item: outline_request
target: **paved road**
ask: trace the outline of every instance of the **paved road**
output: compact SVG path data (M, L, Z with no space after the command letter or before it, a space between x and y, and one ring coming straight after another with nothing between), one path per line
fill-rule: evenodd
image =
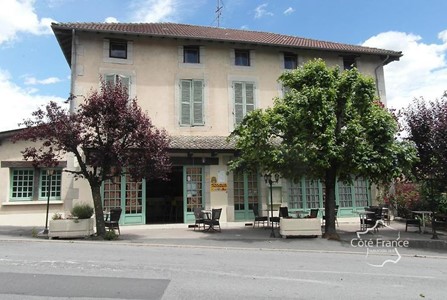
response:
M141 299L359 299L392 299L444 299L447 292L447 258L427 251L424 256L404 255L395 263L387 263L382 267L372 267L388 259L397 259L393 253L371 253L347 251L322 251L262 248L187 246L175 246L105 242L89 242L8 240L0 243L0 299L82 299Z

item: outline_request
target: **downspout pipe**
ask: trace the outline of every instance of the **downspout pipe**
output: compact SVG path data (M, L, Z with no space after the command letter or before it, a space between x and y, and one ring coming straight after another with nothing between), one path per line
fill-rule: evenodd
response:
M70 98L71 98L69 106L69 110L70 112L74 112L75 106L75 99L71 97L76 94L75 93L75 88L76 68L76 41L75 43L76 34L75 29L72 29L72 35L71 56L71 63L70 61L71 69L71 77L70 94Z
M379 85L378 70L381 66L382 68L388 60L390 56L391 55L387 55L385 59L378 65L377 66L374 71L375 75L376 86L377 96L378 96L380 101L381 101L380 96L379 89Z

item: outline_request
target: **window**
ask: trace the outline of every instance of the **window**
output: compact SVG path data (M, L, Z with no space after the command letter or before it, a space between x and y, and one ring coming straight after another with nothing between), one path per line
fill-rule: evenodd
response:
M180 85L180 103L180 124L183 125L195 126L204 124L203 109L203 88L204 90L203 80L194 80L181 80Z
M192 63L199 64L200 62L200 47L198 46L184 46L183 49L183 62L186 63Z
M356 61L355 57L350 56L348 57L343 57L343 66L344 70L349 70L355 67L356 67Z
M250 66L250 50L240 49L235 49L235 65L238 66Z
M301 184L301 180L297 182L291 181L289 183L289 196L288 207L292 209L302 209L304 201L303 200L303 189Z
M26 200L28 201L48 199L48 194L50 199L57 200L61 200L61 186L62 170L55 170L51 176L47 174L47 170L42 168L39 172L33 169L11 169L11 187L10 198L14 201L22 201Z
M284 69L296 69L298 64L297 63L297 55L292 53L284 53Z
M32 200L33 196L34 186L34 170L30 169L12 169L11 184L11 200Z
M111 40L110 39L109 50L109 57L113 58L126 59L127 59L127 41Z
M234 96L234 108L235 124L239 124L245 116L248 113L254 110L255 106L254 92L255 88L254 83L248 82L233 82Z
M47 199L49 194L50 199L60 199L61 197L61 171L59 170L60 171L55 170L51 176L49 175L48 174L47 170L41 170L40 173L40 182L39 187L40 185L39 197L42 198Z
M105 80L106 84L111 84L115 85L119 82L121 82L122 86L126 88L128 95L130 95L130 77L117 74L109 74L105 75Z

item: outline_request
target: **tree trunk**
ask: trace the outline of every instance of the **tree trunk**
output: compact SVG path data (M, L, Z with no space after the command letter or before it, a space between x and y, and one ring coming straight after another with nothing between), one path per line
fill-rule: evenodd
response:
M325 196L325 232L323 237L330 240L341 240L336 230L335 223L335 209L336 201L335 196L336 174L336 168L332 168L326 172L325 181L325 189L326 187Z
M100 236L104 236L105 234L105 228L104 217L102 201L101 194L100 185L90 183L93 200L96 219L96 225L97 235Z

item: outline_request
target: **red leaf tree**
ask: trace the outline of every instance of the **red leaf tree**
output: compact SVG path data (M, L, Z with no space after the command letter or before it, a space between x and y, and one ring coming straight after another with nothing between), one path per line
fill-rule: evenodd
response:
M169 140L165 131L156 128L148 117L137 104L136 98L130 100L127 91L120 83L114 84L107 84L103 81L99 91L92 91L83 103L79 105L75 111L69 112L52 101L44 109L40 109L34 112L31 118L24 122L26 128L14 137L14 140L24 140L39 142L37 147L33 146L25 148L22 153L25 160L32 160L36 165L47 166L55 166L59 160L68 153L74 156L79 166L64 170L72 174L77 178L86 179L90 185L96 217L97 234L101 236L105 235L105 227L100 189L103 182L116 176L126 173L136 180L159 178L165 178L170 169L170 161L167 152ZM73 96L70 101L74 100Z

